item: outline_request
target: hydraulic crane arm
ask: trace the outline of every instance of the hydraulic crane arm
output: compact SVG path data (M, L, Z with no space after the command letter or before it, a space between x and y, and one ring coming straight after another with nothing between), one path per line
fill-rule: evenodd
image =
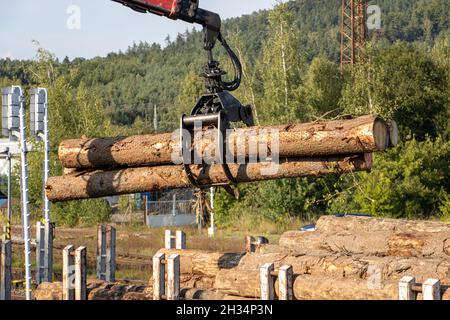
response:
M192 135L197 123L201 122L203 126L215 126L218 130L218 150L223 150L218 152L219 161L229 182L221 185L232 194L237 195L230 188L230 184L236 184L225 159L225 151L224 138L231 122L242 122L249 126L254 125L252 110L251 106L244 106L233 96L229 92L239 88L242 76L242 66L237 56L227 43L221 33L221 19L218 14L199 8L199 0L112 0L131 8L136 11L144 13L148 12L175 20L179 19L191 23L197 23L202 25L204 29L204 48L208 53L208 62L202 74L208 92L202 96L192 110L191 116L182 115L180 121L180 132L189 131ZM214 59L212 51L217 41L223 46L232 62L235 70L235 78L231 81L224 81L221 77L227 74L219 66L219 62ZM182 133L179 140L182 148L184 170L192 186L201 188L189 167L192 162L187 152L191 147Z
M219 36L221 27L221 19L218 14L199 8L199 0L111 0L120 3L136 11L144 13L152 13L161 16L167 17L174 20L182 20L191 23L196 23L202 25L205 29L205 49L208 50L213 48Z

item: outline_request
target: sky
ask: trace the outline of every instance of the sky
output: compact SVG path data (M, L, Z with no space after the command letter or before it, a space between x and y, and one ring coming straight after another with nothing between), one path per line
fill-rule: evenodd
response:
M78 57L91 58L97 56L104 56L111 52L124 51L135 42L145 41L151 43L155 42L163 45L168 34L173 40L177 34L192 28L191 24L181 21L176 21L150 14L139 13L110 0L0 0L0 58L23 59L34 59L36 54L36 47L31 40L37 40L41 46L53 53L61 59L67 56L71 59ZM200 0L200 7L220 14L223 19L251 13L258 10L271 8L277 0Z

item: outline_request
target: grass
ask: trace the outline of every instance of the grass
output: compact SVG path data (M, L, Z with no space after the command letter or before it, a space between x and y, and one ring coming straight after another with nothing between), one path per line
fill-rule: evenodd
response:
M209 251L232 252L243 252L245 248L244 239L246 235L267 237L271 243L277 243L280 236L286 230L298 229L303 223L298 219L291 219L281 224L276 224L253 214L244 214L224 228L218 227L214 238L208 238L206 227L200 233L196 227L171 228L175 230L183 230L186 234L188 248ZM139 280L148 281L151 273L151 257L160 249L164 247L164 232L166 228L152 228L135 223L126 225L115 225L117 231L116 248L118 258L116 279ZM67 228L57 226L54 243L54 266L55 280L60 280L62 269L62 248L67 245L84 246L88 248L88 277L95 277L95 265L97 234L96 226L87 227ZM13 250L13 259L12 263L15 270L15 277L20 279L23 275L24 258L22 246L14 245ZM22 232L18 217L13 218L12 233L13 239L22 238ZM126 254L147 256L149 260L134 260L121 257ZM35 238L35 221L31 221L31 238ZM32 268L35 269L35 252L33 248L32 253ZM0 222L4 222L4 218L0 217Z

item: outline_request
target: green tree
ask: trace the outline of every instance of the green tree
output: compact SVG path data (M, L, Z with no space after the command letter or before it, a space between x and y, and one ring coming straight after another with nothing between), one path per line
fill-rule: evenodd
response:
M448 32L437 39L431 53L434 61L444 70L446 71L447 85L447 98L446 107L440 116L437 123L439 133L446 139L450 139L450 98L448 93L450 92L450 32Z
M294 16L287 4L279 4L269 13L269 26L268 37L265 41L263 47L262 56L259 67L261 78L263 85L263 96L260 111L261 121L268 124L289 122L297 119L297 115L301 114L299 100L299 87L301 83L301 74L304 64L304 58L297 49L299 36L297 32L294 28Z
M185 78L182 83L181 87L181 91L177 99L176 104L176 108L173 109L175 114L173 115L174 119L179 121L179 117L183 114L189 115L196 104L201 95L205 92L205 88L204 83L202 79L199 75L198 70L196 73L195 67L191 66Z
M450 142L438 137L435 141L428 138L424 141L418 141L414 139L405 143L403 146L393 149L384 155L378 155L371 172L345 177L349 185L354 186L335 198L330 210L333 213L344 213L350 210L358 210L376 216L387 216L399 218L428 218L448 215L448 203L450 188L450 169L447 162L450 157Z
M398 43L391 46L367 50L366 62L355 68L351 78L345 85L343 92L342 103L346 113L355 114L362 114L375 113L389 119L395 119L399 125L403 138L415 136L420 139L424 139L428 135L435 137L438 133L438 120L447 106L448 90L446 76L444 70L437 65L429 55L408 44Z
M98 136L111 134L109 124L101 107L101 100L86 88L82 81L78 87L73 86L73 79L77 74L77 70L71 70L68 76L59 76L53 71L55 63L53 55L42 48L39 48L37 61L30 66L32 74L36 76L36 85L48 87L49 96L49 119L50 139L52 146L58 146L62 139L85 135ZM70 203L52 205L52 219L58 223L73 225L81 223L90 223L103 221L109 217L111 210L104 200L89 200L87 201L77 201ZM42 214L43 192L42 178L43 174L43 142L33 142L33 147L28 157L29 175L29 191L30 211L33 218L40 218ZM50 158L50 167L52 175L62 174L62 168L59 162L54 160L58 157L57 148L52 147ZM14 193L17 198L21 195L17 184L15 184ZM19 168L16 167L14 173L18 180ZM49 75L48 78L42 75Z
M306 108L309 114L319 117L327 113L338 114L340 110L339 105L341 95L343 79L342 80L340 69L338 64L322 56L314 58L309 67L306 77L304 85L302 89L302 94Z

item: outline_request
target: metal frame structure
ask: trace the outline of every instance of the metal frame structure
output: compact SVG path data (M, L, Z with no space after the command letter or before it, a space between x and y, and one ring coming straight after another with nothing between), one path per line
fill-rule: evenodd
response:
M50 144L49 137L48 114L48 91L44 88L31 89L30 100L30 127L37 140L42 140L44 143L43 182L43 188L45 192L45 187L50 172L49 163ZM44 211L44 218L45 222L50 222L50 203L44 191L43 193Z
M11 163L12 157L9 147L6 147L4 150L0 151L0 155L4 155L6 160L8 161L8 170L7 191L7 219L5 227L4 234L6 240L10 240L11 238L11 232L10 225L12 216L11 207L11 177L12 167Z
M53 244L54 225L50 221L50 204L45 192L45 187L50 173L49 162L50 148L48 118L48 93L46 88L36 88L31 90L30 95L30 128L37 141L44 141L43 180L43 221L37 223L36 234L36 239L37 243L36 250L36 282L39 284L44 281L51 282L53 274L52 266L53 258L53 254L52 250Z
M97 279L103 280L109 282L115 282L116 262L116 229L111 226L107 226L99 225L97 229L97 244L96 267L96 273Z
M363 48L367 33L366 30L366 0L342 0L341 34L341 69L348 64L353 65L357 63L361 63L363 60Z
M12 276L11 272L12 252L12 243L10 239L6 239L6 234L3 235L2 243L0 247L0 300L11 300L11 282Z
M27 300L31 300L31 252L30 235L28 197L28 173L27 154L26 133L25 110L25 98L21 86L13 86L2 89L2 131L3 135L8 136L12 140L18 139L20 141L21 159L21 197L22 221L24 245L25 265L25 292Z
M8 147L1 151L0 150L0 154L4 155L8 162L8 170L7 205L7 217L6 224L3 230L2 243L0 249L0 300L11 300L11 278L12 280L11 271L12 248L11 235L11 230L10 226L11 220L11 155L10 150Z
M18 137L20 139L21 159L21 175L22 205L22 221L24 245L25 263L25 277L26 289L25 293L27 301L32 299L31 290L31 258L30 235L30 229L29 222L30 216L29 211L28 188L28 172L27 153L28 153L26 141L25 106L25 98L20 87L20 100L19 119L20 127Z

